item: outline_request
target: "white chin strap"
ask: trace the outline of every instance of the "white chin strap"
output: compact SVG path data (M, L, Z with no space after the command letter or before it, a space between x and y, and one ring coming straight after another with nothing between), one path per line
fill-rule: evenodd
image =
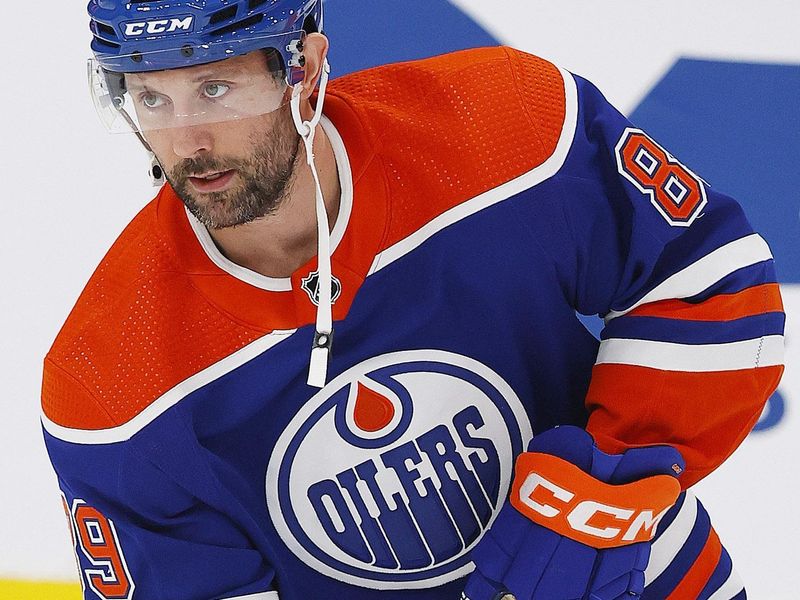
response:
M316 329L311 353L307 385L322 388L326 384L328 364L333 338L332 309L332 277L329 221L319 178L314 160L313 145L317 126L320 122L330 70L326 59L322 69L318 98L314 115L311 121L303 121L300 112L302 84L297 84L293 89L291 101L291 110L295 126L304 143L307 162L312 172L316 189L316 213L318 233L318 275Z

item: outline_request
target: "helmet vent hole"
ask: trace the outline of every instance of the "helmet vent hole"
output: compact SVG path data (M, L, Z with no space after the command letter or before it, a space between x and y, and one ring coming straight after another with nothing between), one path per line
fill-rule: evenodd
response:
M229 7L222 10L216 12L211 15L209 22L210 25L214 25L231 19L236 17L237 10L237 6L234 5Z
M96 26L98 35L106 36L114 39L118 38L115 31L114 28L106 24L96 21L94 22Z
M261 13L233 23L212 31L208 34L212 36L223 35L251 27L260 23L264 20L264 14Z
M97 36L94 36L95 43L101 46L111 49L117 50L121 47L120 44L115 43L101 38Z
M249 0L248 5L248 10L251 11L257 8L262 5L267 1L265 0Z

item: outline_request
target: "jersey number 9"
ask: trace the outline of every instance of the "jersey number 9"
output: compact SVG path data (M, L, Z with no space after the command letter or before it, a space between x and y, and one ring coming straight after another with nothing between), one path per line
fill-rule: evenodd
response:
M79 547L91 566L80 570L87 586L104 600L130 600L133 594L134 585L122 552L113 522L105 517L102 513L82 500L75 499L72 506L71 519Z

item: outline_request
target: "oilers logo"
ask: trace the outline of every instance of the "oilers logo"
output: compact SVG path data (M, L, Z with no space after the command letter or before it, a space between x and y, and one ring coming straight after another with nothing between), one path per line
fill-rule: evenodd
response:
M473 359L442 351L424 350L388 354L365 361L336 378L304 405L280 438L272 454L267 473L266 492L269 511L280 537L298 558L319 572L352 584L377 589L425 588L440 585L471 572L468 554L495 517L508 493L514 457L524 449L532 436L530 421L514 391L496 373Z

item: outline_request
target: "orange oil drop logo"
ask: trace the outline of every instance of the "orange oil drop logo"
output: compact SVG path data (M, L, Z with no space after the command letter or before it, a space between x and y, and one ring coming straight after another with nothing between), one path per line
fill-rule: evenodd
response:
M363 431L370 433L374 433L388 426L394 417L395 413L395 407L389 399L359 382L354 410L354 421L357 427Z

